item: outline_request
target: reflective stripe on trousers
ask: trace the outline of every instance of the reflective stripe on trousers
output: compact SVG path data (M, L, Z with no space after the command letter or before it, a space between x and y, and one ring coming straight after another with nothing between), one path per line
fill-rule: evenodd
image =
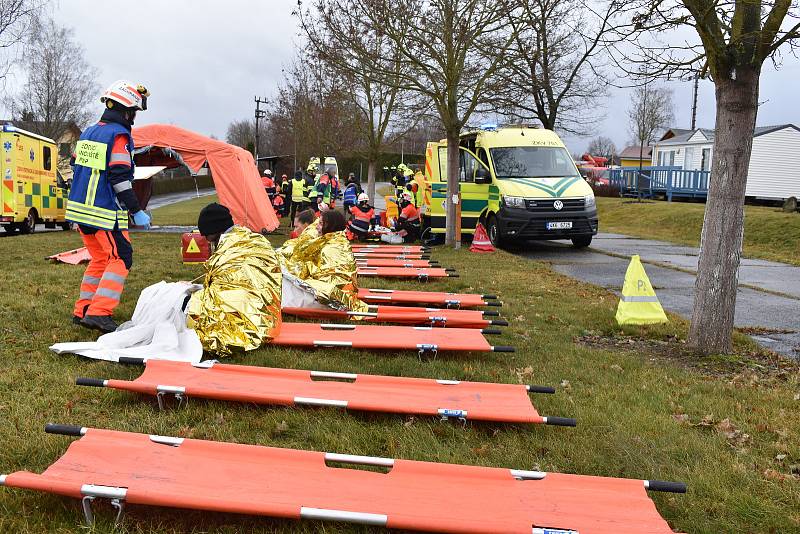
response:
M93 233L87 233L81 232L82 239L91 256L90 262L86 270L81 287L81 292L73 313L77 316L84 317L84 309L87 315L112 315L115 308L119 304L128 272L126 264L126 258L130 266L131 247L127 232L119 231L98 230Z

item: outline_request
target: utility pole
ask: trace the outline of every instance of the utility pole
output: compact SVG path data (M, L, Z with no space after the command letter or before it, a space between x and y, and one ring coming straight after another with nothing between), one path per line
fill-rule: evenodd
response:
M693 100L692 109L691 126L691 130L695 130L696 124L697 105L698 99L699 72L695 76L693 90Z
M261 104L267 104L267 99L263 99L259 97L255 97L254 100L256 104L255 113L255 140L254 155L257 168L258 166L259 138L259 120L266 117L266 110L259 109Z

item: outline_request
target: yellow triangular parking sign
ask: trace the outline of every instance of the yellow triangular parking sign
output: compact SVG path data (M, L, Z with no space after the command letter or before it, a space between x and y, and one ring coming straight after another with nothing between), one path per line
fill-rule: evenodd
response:
M187 254L188 253L201 253L200 249L195 240L195 238L191 238L191 239L186 249Z
M617 322L621 325L627 324L631 325L652 324L669 322L660 304L638 255L633 255L627 270L621 296L616 315Z

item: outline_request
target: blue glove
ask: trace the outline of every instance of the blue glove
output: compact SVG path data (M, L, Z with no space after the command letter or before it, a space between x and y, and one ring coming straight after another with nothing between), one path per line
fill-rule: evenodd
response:
M133 214L133 221L137 227L141 227L145 229L150 229L151 225L151 219L149 215L144 211L140 210Z

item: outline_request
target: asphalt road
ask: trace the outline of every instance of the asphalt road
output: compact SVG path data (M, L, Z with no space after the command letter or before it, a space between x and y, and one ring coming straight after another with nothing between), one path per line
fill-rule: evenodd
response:
M216 193L214 188L199 190L199 195L197 191L190 191L166 194L152 197L148 203L147 211L157 208L198 197L208 196ZM59 227L52 229L48 229L42 224L36 225L36 233L58 231L64 231ZM8 237L21 234L17 232L10 234L4 230L0 230L0 237ZM171 230L174 231L188 231L183 227L176 227L180 230Z
M602 233L597 235L589 249L574 249L568 241L532 241L518 253L528 258L550 262L554 270L577 279L607 288L619 294L631 254L639 254L660 301L665 309L689 318L692 311L695 277L696 269L699 249L671 244L665 242L639 239L619 234ZM800 358L800 268L779 263L743 258L740 268L735 323L739 327L752 327L791 332L787 333L770 332L753 336L762 346L794 358ZM776 295L766 291L779 292L784 295Z

